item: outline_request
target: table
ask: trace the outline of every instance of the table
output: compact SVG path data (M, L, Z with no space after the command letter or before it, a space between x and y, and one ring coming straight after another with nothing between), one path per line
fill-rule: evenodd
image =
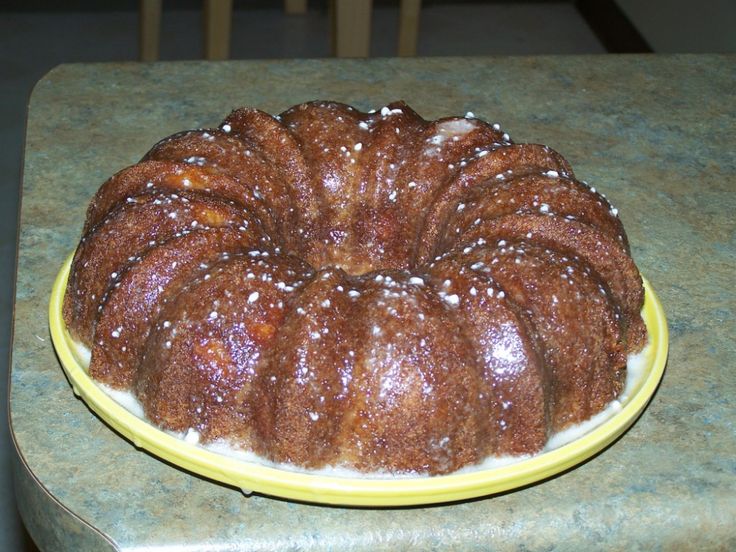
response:
M736 57L731 55L615 56L196 62L61 65L37 84L30 99L25 157L10 388L10 416L16 449L14 474L20 511L34 539L43 550L250 550L293 549L305 550L488 549L508 550L736 548L736 413L734 269L736 265ZM447 505L396 509L326 507L252 495L192 475L142 452L108 428L74 396L58 362L49 338L47 305L54 276L77 242L88 200L107 176L137 160L157 139L182 129L215 125L235 106L250 105L276 113L296 103L317 98L345 101L365 110L402 98L427 119L473 111L478 117L500 122L515 140L546 143L566 156L580 177L599 187L620 210L639 267L658 292L669 318L671 343L667 370L653 401L630 431L593 459L550 480L496 496Z

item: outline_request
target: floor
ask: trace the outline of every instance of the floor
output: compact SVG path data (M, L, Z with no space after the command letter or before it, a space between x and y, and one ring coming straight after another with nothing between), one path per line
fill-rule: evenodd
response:
M6 176L1 180L0 221L0 371L8 358L12 309L18 201L21 173L24 125L27 102L33 86L46 72L59 63L134 60L137 56L137 15L135 11L66 12L58 8L53 12L4 12L0 7L0 173ZM499 55L604 53L605 49L571 4L562 2L501 2L464 4L448 2L428 2L421 15L418 53L425 56L495 54ZM329 23L326 11L317 7L303 16L285 16L279 8L236 10L233 17L232 59L326 57L330 55ZM0 550L36 550L19 520L13 497L10 464L12 445L9 439L7 423L0 423ZM162 25L161 59L165 60L194 59L201 57L202 46L200 13L196 11L172 11L166 2ZM374 10L372 56L391 56L396 50L397 8L379 6ZM6 377L0 377L0 396L6 401Z

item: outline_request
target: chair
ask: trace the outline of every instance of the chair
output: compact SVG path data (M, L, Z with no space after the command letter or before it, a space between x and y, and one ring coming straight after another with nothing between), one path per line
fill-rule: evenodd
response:
M371 20L372 12L372 0L333 0L332 4L333 36L333 52L338 57L369 57L370 53ZM421 0L400 0L399 17L398 49L397 54L401 56L416 56L420 12L421 8Z
M204 57L209 60L220 60L227 59L229 55L231 24L232 0L204 0ZM141 61L156 61L159 57L160 29L162 6L162 0L140 0L140 32L139 37L140 57ZM287 8L295 9L299 7L302 1L286 0Z
M372 10L372 0L332 0L330 7L332 23L332 41L334 54L338 57L369 57ZM204 0L204 57L209 60L223 60L229 57L231 26L232 0ZM162 0L140 0L140 61L156 61L159 57L160 29L162 7ZM412 56L416 55L421 0L400 0L399 33L398 56ZM307 9L307 0L284 0L284 9L287 14L304 14Z

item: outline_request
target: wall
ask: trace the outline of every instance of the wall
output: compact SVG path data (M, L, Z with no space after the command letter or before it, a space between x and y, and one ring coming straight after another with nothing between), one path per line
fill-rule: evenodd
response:
M619 5L656 53L679 53L688 52L695 53L736 52L736 0L616 0Z

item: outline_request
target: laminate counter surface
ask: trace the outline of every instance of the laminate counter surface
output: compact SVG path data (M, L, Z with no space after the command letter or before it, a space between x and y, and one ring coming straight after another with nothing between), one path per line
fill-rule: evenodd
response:
M281 550L483 549L518 550L705 548L736 549L736 395L733 286L736 263L736 94L736 56L617 56L197 62L61 65L36 85L28 107L10 396L11 427L17 450L15 477L20 510L31 534L42 549L105 550ZM480 118L499 122L514 140L545 143L566 156L580 178L599 188L620 211L636 262L662 300L670 325L670 356L664 378L649 407L630 430L596 457L552 479L507 493L449 505L393 509L327 507L253 495L197 477L135 448L98 419L73 393L55 355L48 330L48 301L55 274L77 243L89 199L109 175L137 161L159 138L189 128L216 126L227 113L238 106L253 106L274 113L309 99L336 99L368 111L401 98L427 119L473 112Z

